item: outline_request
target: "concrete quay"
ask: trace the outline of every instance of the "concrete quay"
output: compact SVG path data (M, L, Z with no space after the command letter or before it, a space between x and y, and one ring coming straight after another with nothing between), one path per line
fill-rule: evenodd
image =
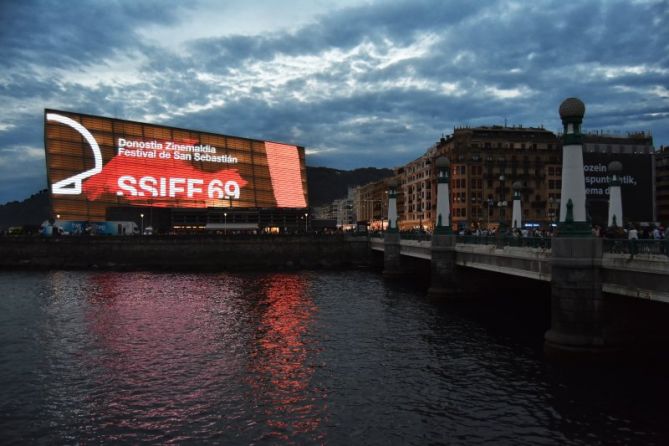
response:
M49 269L163 270L182 271L270 270L294 269L340 268L370 265L371 257L367 238L342 235L322 236L259 236L239 237L202 236L69 237L49 238L27 237L0 237L0 268Z

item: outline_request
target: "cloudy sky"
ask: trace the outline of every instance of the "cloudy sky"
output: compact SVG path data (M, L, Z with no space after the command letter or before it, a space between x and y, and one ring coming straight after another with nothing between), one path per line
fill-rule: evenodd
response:
M307 147L307 164L347 169L364 166L393 167L415 159L442 135L461 125L521 124L559 130L558 106L565 97L579 96L587 105L584 129L617 132L652 130L656 146L669 144L669 7L666 0L586 1L429 0L391 1L340 0L64 1L2 0L0 10L0 203L24 198L46 186L43 139L43 109L52 108L297 144Z

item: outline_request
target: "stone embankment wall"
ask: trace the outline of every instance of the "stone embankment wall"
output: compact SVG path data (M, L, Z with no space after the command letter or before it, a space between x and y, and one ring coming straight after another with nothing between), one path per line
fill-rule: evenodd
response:
M368 266L371 262L371 254L366 237L354 237L342 235L329 236L266 236L241 238L209 237L205 236L91 237L31 238L9 237L0 238L0 268L51 269L101 269L130 270L134 269L200 271L295 269L338 268L357 266Z

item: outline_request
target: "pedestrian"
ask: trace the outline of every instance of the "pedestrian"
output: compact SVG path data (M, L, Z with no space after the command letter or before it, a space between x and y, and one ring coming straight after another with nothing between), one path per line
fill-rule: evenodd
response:
M654 226L652 233L652 234L654 240L658 240L661 239L661 233L658 227L656 226Z

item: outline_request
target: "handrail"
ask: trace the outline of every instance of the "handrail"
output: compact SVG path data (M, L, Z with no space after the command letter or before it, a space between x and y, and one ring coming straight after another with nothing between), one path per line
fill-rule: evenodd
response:
M651 255L665 255L669 256L669 240L665 239L604 239L603 253L620 254L629 254L632 258L636 255L642 254Z
M430 233L424 232L400 232L400 239L403 240L429 241L432 239L432 235Z
M486 245L495 245L501 247L505 246L518 247L538 248L545 249L551 249L552 241L551 237L509 237L505 236L501 237L491 236L461 235L456 236L456 243Z
M649 255L664 255L669 256L669 239L635 239L631 240L625 239L615 239L603 238L603 252L614 254L629 254L632 258L636 255L642 254ZM501 248L507 246L511 247L534 248L538 248L544 250L550 250L552 247L552 237L522 237L504 236L500 237L494 236L460 235L456 235L456 243L468 245L493 245ZM400 240L430 241L433 235L429 233L406 232L400 232ZM370 237L379 238L383 238L384 234L380 233L370 233Z

